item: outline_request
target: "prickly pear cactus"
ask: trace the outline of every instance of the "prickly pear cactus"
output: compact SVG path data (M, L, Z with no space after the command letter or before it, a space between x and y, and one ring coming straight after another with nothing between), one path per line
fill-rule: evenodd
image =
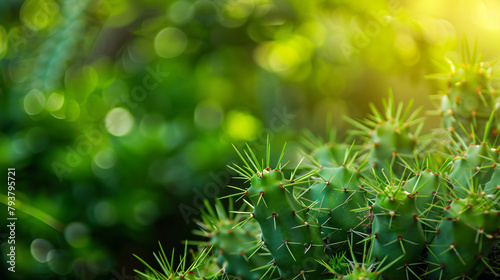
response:
M473 133L480 137L485 137L491 144L495 143L499 131L498 112L500 108L500 100L492 84L493 69L485 63L481 62L482 57L477 55L477 45L471 54L467 45L464 44L462 56L462 65L448 60L448 73L431 76L441 79L445 79L447 87L443 94L440 97L440 107L438 112L442 117L442 124L444 128L450 132L457 132L460 138L468 144L475 141ZM489 129L487 124L490 120L492 116L492 125Z

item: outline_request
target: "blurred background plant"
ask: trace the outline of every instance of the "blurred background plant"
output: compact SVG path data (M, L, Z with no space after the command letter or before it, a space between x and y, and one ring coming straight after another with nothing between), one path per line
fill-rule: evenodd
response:
M426 75L439 72L434 62L443 62L445 56L460 62L458 46L463 35L478 42L487 62L500 57L500 4L496 1L367 0L359 1L333 0L173 0L169 1L93 0L2 0L0 4L0 167L16 167L18 212L16 273L7 275L13 279L134 279L132 269L143 267L131 254L141 255L147 262L159 239L166 248L177 246L197 226L189 221L197 216L200 199L214 198L228 192L223 187L229 180L226 165L237 159L231 143L264 143L268 133L279 150L285 139L293 151L302 130L307 129L322 136L329 121L343 134L346 128L341 116L364 117L370 101L378 104L389 88L393 89L397 101L415 100L417 106L433 109L428 97L446 86L439 81L425 79ZM1 229L3 259L7 253L6 229ZM0 219L5 220L7 210L1 210Z

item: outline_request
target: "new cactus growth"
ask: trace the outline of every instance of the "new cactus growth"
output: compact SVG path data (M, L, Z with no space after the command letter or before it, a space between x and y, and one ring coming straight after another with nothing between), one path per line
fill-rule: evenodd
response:
M386 258L379 262L374 261L371 249L368 248L368 238L362 243L364 248L361 257L361 261L358 261L359 259L353 251L352 243L349 239L348 241L351 254L351 259L346 258L345 255L331 257L329 262L319 261L327 270L331 274L335 277L330 279L366 280L375 280L382 279L383 272L392 266L394 262L384 265Z
M373 114L362 122L346 119L360 130L352 132L361 136L365 139L365 147L369 154L369 163L378 176L383 178L385 177L389 178L393 172L397 175L401 176L404 170L398 157L412 157L416 148L418 136L423 124L421 119L417 118L419 110L411 112L412 102L404 109L402 102L396 107L391 93L388 101L384 101L384 112L380 112L373 104L369 104ZM412 125L420 123L414 133L411 129Z

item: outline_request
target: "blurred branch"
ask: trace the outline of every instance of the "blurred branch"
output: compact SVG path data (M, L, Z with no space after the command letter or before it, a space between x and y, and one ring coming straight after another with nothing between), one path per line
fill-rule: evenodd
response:
M64 228L64 224L56 219L50 215L36 208L26 204L17 199L15 205L15 209L23 212L43 222L53 228L61 232ZM8 205L8 198L5 194L0 194L0 203Z

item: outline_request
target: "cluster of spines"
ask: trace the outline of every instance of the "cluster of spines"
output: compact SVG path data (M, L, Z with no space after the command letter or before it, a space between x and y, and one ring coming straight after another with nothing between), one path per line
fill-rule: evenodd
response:
M233 211L233 201L229 199L229 208L227 212L220 200L216 200L215 209L205 200L205 209L202 210L201 220L198 224L201 230L193 232L199 236L210 239L205 246L213 248L215 261L229 279L242 279L246 280L263 279L264 270L272 260L268 253L259 245L260 239L260 231L258 226L253 219L245 219L243 214L246 214L244 207L238 211ZM190 243L196 245L204 245L204 242L191 241Z
M368 154L369 164L373 167L366 170L368 173L375 171L379 177L401 176L404 171L400 159L412 157L417 147L418 136L423 126L422 118L417 118L420 109L412 111L412 100L406 108L400 102L396 108L391 92L388 101L383 100L384 112L380 112L372 103L370 106L372 113L368 118L362 121L357 121L350 119L346 120L359 130L352 131L352 133L361 137L365 142L364 147ZM412 131L413 125L417 125L416 129Z
M320 138L315 136L312 132L308 131L309 130L304 131L304 136L302 140L302 144L311 152L306 153L306 157L311 161L313 165L323 167L331 167L335 165L340 165L344 163L345 159L346 153L352 149L347 143L347 141L338 141L337 131L327 126L328 136L328 141L324 141Z
M172 250L171 258L168 257L160 244L160 250L158 254L154 253L154 256L162 270L155 269L139 257L134 255L137 258L146 266L147 270L146 272L135 270L135 271L141 279L150 280L180 280L184 279L191 280L210 280L221 279L222 271L218 271L211 273L209 258L211 248L204 249L195 256L194 259L188 267L187 262L187 258L189 257L187 243L185 246L184 253L180 258L180 263L176 266L174 262L175 256L175 250Z

